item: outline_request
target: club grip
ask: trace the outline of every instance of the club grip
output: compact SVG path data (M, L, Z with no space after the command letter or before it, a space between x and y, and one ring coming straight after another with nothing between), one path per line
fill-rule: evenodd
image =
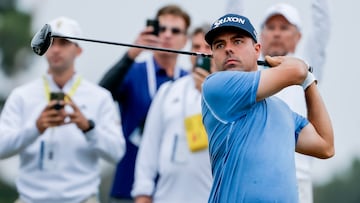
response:
M267 61L263 61L259 60L257 61L257 65L261 66L272 67ZM308 71L312 73L313 73L313 67L309 65L308 67Z
M257 65L262 66L264 66L271 67L269 63L267 61L263 61L259 60L257 61Z

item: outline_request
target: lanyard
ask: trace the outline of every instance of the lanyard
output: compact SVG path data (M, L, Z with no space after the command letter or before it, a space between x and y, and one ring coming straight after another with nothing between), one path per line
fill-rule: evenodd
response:
M148 83L148 91L151 98L153 98L156 92L157 86L156 75L155 71L154 58L150 56L146 62L146 64ZM174 74L173 79L175 80L179 78L180 76L180 68L176 66L174 72Z
M39 169L42 170L52 170L56 169L57 159L55 153L57 154L56 146L57 146L55 138L55 127L51 127L49 128L50 132L49 136L45 139L41 141L40 146L40 156ZM79 76L73 84L70 90L67 94L68 97L67 97L64 98L65 101L68 101L68 98L73 96L75 93L81 82L82 78ZM43 75L44 86L45 96L47 100L47 102L50 102L50 95L51 91L49 83L45 75Z
M81 82L82 78L82 77L78 76L76 80L72 86L70 90L67 94L67 96L72 97L75 93ZM44 86L45 95L48 102L50 101L50 86L47 79L46 80L46 76L43 76ZM65 97L65 101L67 101L67 97Z

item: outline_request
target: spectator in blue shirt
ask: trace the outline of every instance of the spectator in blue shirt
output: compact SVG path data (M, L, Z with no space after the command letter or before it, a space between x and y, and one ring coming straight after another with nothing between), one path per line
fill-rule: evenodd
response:
M134 168L136 156L141 139L141 135L147 113L152 100L160 85L169 80L174 80L187 74L185 70L177 66L177 62L178 54L167 52L154 51L148 60L141 62L135 62L136 57L144 50L137 48L130 48L125 56L111 69L107 72L99 84L112 92L113 98L119 103L120 112L127 150L124 157L117 167L114 178L111 194L114 203L122 200L130 202L132 198L130 194L134 178ZM159 35L153 35L154 28L150 26L146 27L139 35L134 44L136 44L180 50L183 49L187 41L187 31L190 25L190 15L177 5L166 5L157 11L156 18L159 22Z

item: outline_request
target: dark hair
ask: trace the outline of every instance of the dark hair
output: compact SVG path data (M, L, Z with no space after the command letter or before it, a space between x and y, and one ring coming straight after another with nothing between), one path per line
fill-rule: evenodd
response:
M192 37L200 33L206 34L211 28L211 25L207 23L205 23L199 26L194 28L190 36L191 37Z
M160 16L164 15L169 14L176 16L178 16L184 19L186 27L186 31L190 27L191 21L189 14L186 12L180 7L176 5L168 5L159 9L156 15L157 20L159 17Z

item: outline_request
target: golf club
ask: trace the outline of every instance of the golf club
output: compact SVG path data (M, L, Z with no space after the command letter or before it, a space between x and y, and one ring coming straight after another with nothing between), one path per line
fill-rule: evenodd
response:
M52 34L51 26L49 24L45 24L34 36L31 41L31 46L34 52L38 55L42 56L48 49L51 45L53 37L54 38L61 38L77 40L84 41L100 43L114 45L130 47L146 49L157 51L169 52L188 55L200 56L207 57L211 58L213 56L208 54L202 53L192 52L177 50L163 48L146 46L133 44L130 44L114 42L98 40L91 39L81 38L70 36L65 36ZM267 66L271 66L265 61L257 61L258 65Z

